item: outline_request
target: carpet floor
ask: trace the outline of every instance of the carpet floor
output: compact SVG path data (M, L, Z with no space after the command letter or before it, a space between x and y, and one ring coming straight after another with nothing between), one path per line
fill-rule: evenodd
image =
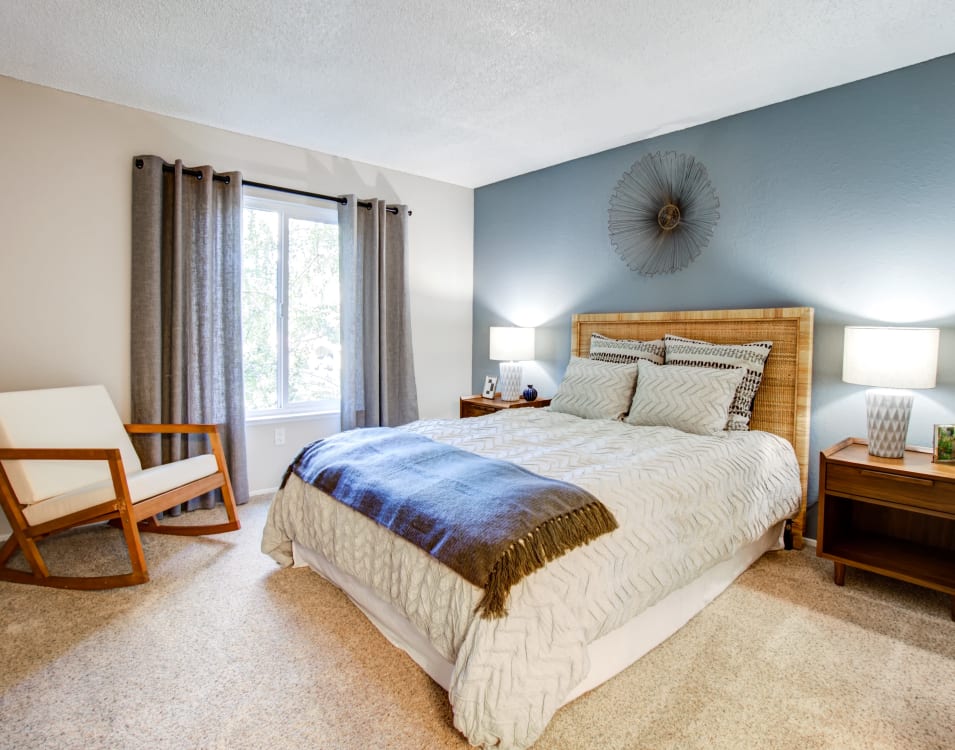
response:
M453 727L447 695L402 652L390 645L338 589L307 569L280 569L258 549L269 498L263 496L240 508L242 531L219 536L190 538L143 535L152 581L142 586L102 592L72 592L0 582L0 748L178 748L360 750L466 749L469 745ZM902 748L909 750L955 748L955 627L945 595L850 569L844 589L831 583L831 565L807 551L768 553L681 631L615 678L559 711L534 750L745 748ZM82 528L43 544L52 572L114 572L124 553L118 531L103 526Z

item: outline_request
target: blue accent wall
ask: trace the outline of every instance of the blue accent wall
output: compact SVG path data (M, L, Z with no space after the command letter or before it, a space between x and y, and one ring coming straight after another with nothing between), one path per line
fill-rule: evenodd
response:
M955 55L579 159L476 189L475 194L473 393L479 392L485 374L496 373L499 364L488 359L488 327L509 324L537 327L537 360L525 366L525 379L545 395L553 395L570 356L570 315L581 312L807 306L816 308L811 428L810 504L817 498L818 452L848 435L865 436L864 388L841 382L842 327L853 324L926 325L942 327L937 389L917 392L908 442L931 446L932 423L955 423ZM608 241L608 201L622 175L647 153L671 150L692 155L706 167L720 202L720 218L709 244L691 265L673 274L645 277L629 270ZM815 537L815 514L811 510L807 536Z

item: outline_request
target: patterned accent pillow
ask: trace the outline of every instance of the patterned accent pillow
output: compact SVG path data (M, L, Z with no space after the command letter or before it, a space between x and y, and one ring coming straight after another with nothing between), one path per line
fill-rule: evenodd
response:
M633 425L668 426L690 433L705 435L722 434L726 426L729 408L738 387L746 374L746 368L724 369L670 365L659 366L645 360L639 362L639 372L636 389L629 414L624 421Z
M761 382L766 361L772 349L772 341L762 341L743 344L717 344L665 334L666 365L673 365L716 368L731 368L742 367L746 369L746 374L739 386L730 408L726 430L748 431L756 394Z
M613 363L576 357L572 357L550 406L551 410L571 414L582 418L619 420L627 413L633 396L637 373L637 363Z
M591 337L589 358L593 360L622 363L631 363L643 359L662 365L665 361L665 346L662 339L646 341L610 338L594 332Z

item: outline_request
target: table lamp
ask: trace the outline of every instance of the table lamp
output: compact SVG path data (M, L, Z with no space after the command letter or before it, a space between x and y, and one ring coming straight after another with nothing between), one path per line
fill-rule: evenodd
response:
M490 333L489 359L501 360L498 386L503 401L513 401L518 400L523 389L521 360L530 360L534 358L534 328L502 327L491 326Z
M870 455L897 459L903 456L914 395L903 389L920 389L935 388L936 381L939 332L937 328L877 327L846 326L845 331L842 381L850 383L875 387L866 392L868 451Z

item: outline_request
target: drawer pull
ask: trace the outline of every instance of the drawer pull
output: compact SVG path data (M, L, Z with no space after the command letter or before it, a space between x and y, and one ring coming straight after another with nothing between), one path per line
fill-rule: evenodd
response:
M865 470L861 470L860 475L870 477L881 479L930 487L934 485L934 481L929 479L918 478L898 475L875 471Z

